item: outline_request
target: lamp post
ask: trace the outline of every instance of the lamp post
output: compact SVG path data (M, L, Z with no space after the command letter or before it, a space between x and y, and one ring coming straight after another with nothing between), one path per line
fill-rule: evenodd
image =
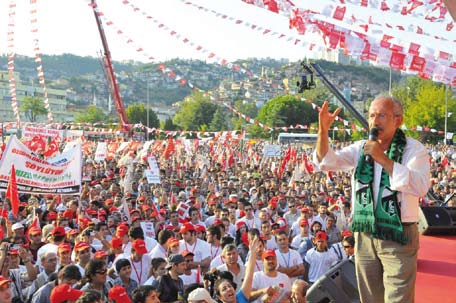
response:
M146 126L149 127L149 82L147 79L147 88L146 97L147 101L146 114Z
M447 132L448 108L448 85L445 85L445 109L444 132L444 145L447 145Z

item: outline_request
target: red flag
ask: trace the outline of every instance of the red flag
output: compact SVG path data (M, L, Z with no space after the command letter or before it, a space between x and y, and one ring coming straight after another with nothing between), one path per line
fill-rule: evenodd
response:
M6 193L6 198L9 198L11 205L13 214L16 218L18 211L19 205L18 188L17 190L16 174L15 169L13 164L11 168L11 171L9 180Z
M168 143L165 150L164 155L164 157L167 161L171 155L175 150L175 146L174 144L173 137L171 136L169 136L168 141Z

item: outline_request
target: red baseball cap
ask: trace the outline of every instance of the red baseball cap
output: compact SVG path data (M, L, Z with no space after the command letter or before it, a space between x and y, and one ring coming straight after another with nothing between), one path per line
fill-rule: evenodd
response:
M341 234L342 236L343 237L351 236L353 233L349 230L344 230L344 232L343 230Z
M59 244L58 248L58 252L60 252L71 251L72 249L71 245L68 243L62 243L60 244Z
M107 257L108 255L105 251L101 250L99 250L95 252L93 256L94 259L101 259Z
M55 226L51 233L53 237L58 237L67 235L66 234L66 232L64 228L65 227L59 226L56 227Z
M29 229L29 235L37 235L42 233L41 229L39 227L33 226Z
M47 217L47 219L51 221L56 220L57 220L58 216L59 215L55 212L51 211L52 212L48 212Z
M246 223L243 221L238 221L236 224L236 229L239 230L242 226L246 226Z
M276 255L275 250L269 249L270 250L265 250L262 255L262 259L264 259L268 257L276 257Z
M117 248L122 248L122 239L115 237L113 237L111 241L110 242L110 243L112 247L112 248L116 249Z
M185 257L189 255L195 256L194 255L194 253L188 250L184 250L184 252L183 250L181 254L184 258Z
M132 249L133 249L139 254L146 254L148 252L146 246L145 241L141 239L136 239L136 240L132 242Z
M201 225L202 224L198 224L194 226L196 232L206 232L206 230L205 226Z
M308 220L306 219L301 219L299 225L300 226L308 226L309 224L308 225Z
M84 242L80 242L75 245L74 249L76 252L80 252L86 249L89 249L90 247L90 245L88 243Z
M108 296L111 300L112 299L116 301L114 302L131 303L131 301L127 293L125 288L121 286L117 285L114 285L109 291Z
M65 302L69 300L77 300L83 293L83 291L76 289L72 288L70 285L66 284L62 284L57 286L52 290L50 297L50 302L53 303L60 303Z
M327 234L325 232L321 231L320 231L316 233L315 238L317 240L327 240Z
M182 234L192 231L195 231L195 228L192 223L188 222L186 223L184 223L181 227L179 233Z
M12 281L10 280L9 280L2 276L0 276L0 287L6 285L10 285L8 284Z
M176 245L174 244L179 244L179 239L174 237L170 238L167 241L168 246L170 247Z
M122 225L122 224L118 226L116 230L116 236L120 238L125 236L128 232L128 227L126 225Z

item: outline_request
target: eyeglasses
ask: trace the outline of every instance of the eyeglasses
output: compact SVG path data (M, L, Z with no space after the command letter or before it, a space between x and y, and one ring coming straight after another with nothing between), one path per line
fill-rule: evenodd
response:
M352 246L350 245L344 245L343 248L345 249L352 248Z
M290 208L293 207L297 206L295 205L289 205Z
M99 270L101 271L97 271L94 273L98 274L103 275L107 273L107 270Z

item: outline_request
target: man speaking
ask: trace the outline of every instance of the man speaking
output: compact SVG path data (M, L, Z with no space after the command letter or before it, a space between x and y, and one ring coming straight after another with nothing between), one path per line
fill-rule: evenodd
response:
M319 114L319 129L314 161L321 170L345 170L354 169L352 181L353 220L350 228L355 232L355 259L357 279L361 302L369 303L374 302L414 302L417 261L417 254L419 246L418 223L419 198L427 193L430 183L430 166L426 148L416 140L406 137L399 127L403 121L403 109L401 103L393 97L379 95L371 104L368 115L369 128L374 130L370 132L369 141L362 140L335 152L329 146L328 131L340 111L340 107L331 114L328 110L328 102L324 103Z

